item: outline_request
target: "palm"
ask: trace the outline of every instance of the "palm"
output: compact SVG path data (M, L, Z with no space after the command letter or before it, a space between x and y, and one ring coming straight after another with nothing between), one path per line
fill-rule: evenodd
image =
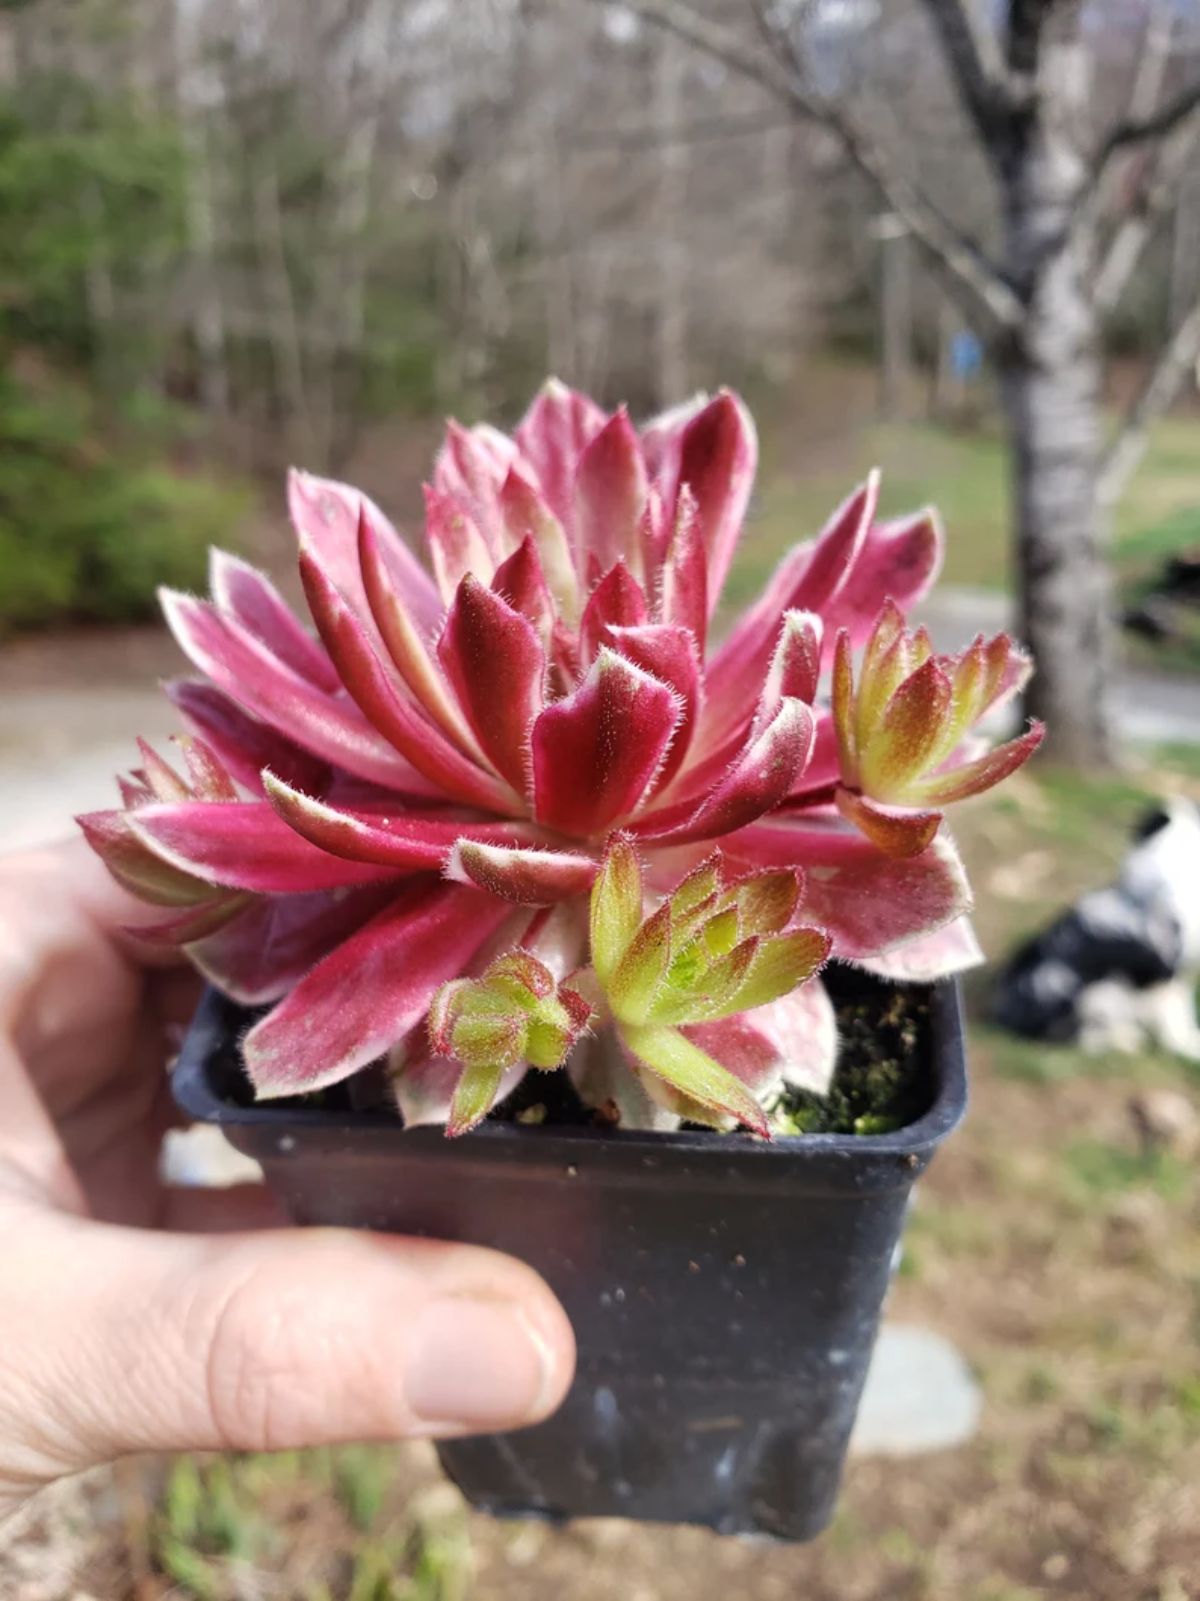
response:
M30 1078L54 1125L64 1154L95 1218L144 1226L162 1223L167 1194L158 1179L158 1154L164 1132L173 1120L165 1063L170 1049L170 1024L184 1018L195 997L196 979L182 969L143 969L111 935L112 926L136 917L137 906L110 882L84 849L28 857L18 865L24 883L8 886L20 896L20 927L9 922L8 936L30 979L18 1002L17 1043Z

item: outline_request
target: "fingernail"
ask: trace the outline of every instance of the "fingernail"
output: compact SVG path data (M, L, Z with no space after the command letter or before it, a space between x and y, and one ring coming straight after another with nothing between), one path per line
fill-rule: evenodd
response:
M405 1373L405 1391L410 1409L429 1435L493 1431L537 1420L543 1415L554 1377L555 1361L548 1343L516 1304L505 1301L449 1297L432 1302L422 1313L413 1329Z

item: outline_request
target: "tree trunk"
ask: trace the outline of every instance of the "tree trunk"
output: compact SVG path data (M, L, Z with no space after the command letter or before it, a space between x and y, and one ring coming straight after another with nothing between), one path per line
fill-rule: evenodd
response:
M1105 766L1112 760L1109 715L1111 645L1110 596L1097 494L1100 369L1086 301L1064 291L1044 296L1046 304L1032 316L1025 347L1006 364L1003 387L1010 436L1019 634L1034 656L1037 671L1026 693L1025 711L1047 722L1049 751L1057 758L1080 767Z
M1100 344L1098 319L1089 283L1094 267L1094 240L1068 228L1073 205L1087 177L1084 138L1089 87L1082 37L1077 20L1043 45L1041 68L1043 94L1038 118L1011 153L1005 176L1007 266L1011 282L1022 287L1028 308L1022 326L1003 355L1003 391L1011 446L1014 532L1019 632L1035 658L1036 672L1026 694L1025 710L1047 724L1047 749L1055 758L1082 768L1108 766L1113 759L1109 697L1113 634L1103 523L1097 492L1100 451Z

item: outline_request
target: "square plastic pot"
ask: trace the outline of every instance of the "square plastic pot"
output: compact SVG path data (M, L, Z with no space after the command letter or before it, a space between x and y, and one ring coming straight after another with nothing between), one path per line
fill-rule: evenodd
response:
M829 1522L912 1184L966 1109L965 1063L957 986L933 986L923 1061L928 1078L928 1110L898 1132L873 1136L810 1135L765 1143L748 1136L686 1131L668 1134L492 1122L451 1143L436 1128L405 1129L389 1114L282 1104L250 1105L236 1048L249 1016L211 991L201 1003L174 1073L175 1099L191 1118L219 1124L238 1149L256 1159L297 1223L369 1228L483 1244L525 1259L552 1285L574 1324L579 1354L575 1384L558 1415L533 1429L442 1444L442 1466L476 1507L502 1516L610 1516L703 1524L725 1532L810 1540Z

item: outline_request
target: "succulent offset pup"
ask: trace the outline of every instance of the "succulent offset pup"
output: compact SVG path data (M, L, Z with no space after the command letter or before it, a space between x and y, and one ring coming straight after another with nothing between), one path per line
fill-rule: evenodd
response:
M404 1118L462 1133L482 1120L525 1074L566 1067L583 1099L628 1127L743 1126L765 1136L784 1083L824 1090L837 1054L833 1009L816 975L829 956L897 980L933 980L975 961L966 876L942 821L945 806L1000 782L1037 748L1040 726L990 751L974 728L1026 681L1030 663L1004 634L948 658L904 618L937 576L942 538L933 513L879 522L875 475L845 500L816 539L796 547L717 647L708 629L746 514L757 459L753 422L732 393L696 401L642 428L551 381L513 434L450 424L427 494L428 572L372 502L348 487L295 472L288 492L314 637L262 573L214 551L211 602L168 591L162 601L177 640L203 676L167 686L190 733L179 737L182 774L143 743L143 766L120 786L125 807L80 818L85 833L119 881L164 912L150 938L181 947L215 986L242 1003L273 1006L243 1039L244 1064L260 1098L315 1091L386 1058Z

